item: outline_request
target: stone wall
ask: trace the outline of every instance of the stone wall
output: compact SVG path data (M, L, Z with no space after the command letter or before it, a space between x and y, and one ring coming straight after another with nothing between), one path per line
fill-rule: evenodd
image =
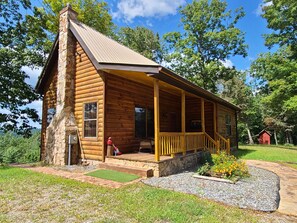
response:
M76 20L77 13L71 9L70 4L60 12L59 31L59 46L58 61L57 94L56 113L46 131L45 150L45 162L49 164L60 165L64 165L67 163L68 153L68 138L69 134L76 134L77 128L73 111L74 111L74 86L75 64L75 39L69 28L69 19ZM76 145L72 148L74 158L72 163L77 162L78 146Z
M107 163L129 167L139 168L146 169L152 169L155 177L159 177L166 176L184 171L193 168L197 167L200 163L203 152L197 152L199 153L194 153L188 154L184 156L177 156L171 159L164 160L159 162L139 161L131 160L127 160L119 158L114 158L110 157L105 159L106 164Z

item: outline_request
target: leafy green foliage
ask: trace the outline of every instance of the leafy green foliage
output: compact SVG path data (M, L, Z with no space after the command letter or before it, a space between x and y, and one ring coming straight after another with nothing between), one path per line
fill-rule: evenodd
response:
M295 127L297 118L297 102L296 98L297 92L297 61L291 57L293 54L289 47L281 48L276 52L272 53L261 54L258 59L254 61L251 67L252 74L256 77L262 80L261 87L262 100L261 101L265 107L265 119L266 125L273 129L285 131L285 130L296 131ZM292 143L289 139L288 143Z
M180 10L184 31L184 33L176 32L167 33L164 37L169 45L169 54L167 59L173 70L197 84L208 90L215 92L217 91L217 85L220 80L227 80L236 74L235 68L228 68L223 65L223 61L227 60L231 56L238 55L247 56L246 50L247 46L244 39L244 34L236 27L237 21L245 15L242 8L237 9L234 14L230 11L227 11L227 4L225 1L215 0L210 1L206 0L194 1L188 4Z
M213 155L213 160L214 164L211 168L211 173L212 171L215 176L231 179L237 178L241 178L249 176L247 165L243 161L237 160L236 156L231 155L227 155L225 152L221 152L221 153L217 155Z
M275 31L270 34L266 34L265 37L267 46L271 47L276 44L283 46L291 46L293 51L296 59L297 53L297 17L296 15L297 1L293 0L266 0L264 1L267 5L263 9L264 13L263 13L262 17L266 19L268 24L267 27Z
M20 12L21 8L30 9L30 1L24 0L22 1L4 1L0 7L0 58L0 109L2 109L0 113L0 130L9 131L13 130L18 133L29 137L32 128L29 124L30 120L37 123L39 120L36 110L27 108L26 105L39 98L37 94L33 91L32 87L25 82L25 78L29 78L21 68L27 66L32 67L40 62L40 58L37 51L28 48L27 40L28 36L25 24L25 19Z
M226 178L233 180L238 180L236 179L241 178L248 177L249 175L247 166L244 161L237 160L236 156L230 155L228 155L224 152L220 152L222 153L212 155L212 160L211 165L207 162L197 170L197 173L201 175L209 176L213 176L217 177Z
M34 135L29 138L25 138L18 136L15 135L11 133L7 133L3 135L0 135L0 163L30 163L39 161L40 155L40 132L36 132Z
M199 166L198 170L195 172L200 175L206 176L210 175L209 172L211 168L210 164L207 162L200 167Z
M146 57L155 61L159 63L162 61L163 56L163 52L158 33L156 34L152 31L151 30L144 27L137 26L136 28L124 27L121 28L118 34L118 38L121 43L126 46L132 49Z

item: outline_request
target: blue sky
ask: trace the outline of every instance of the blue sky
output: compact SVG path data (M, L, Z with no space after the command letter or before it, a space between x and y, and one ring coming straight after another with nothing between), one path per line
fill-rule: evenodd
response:
M175 31L182 31L180 16L178 13L179 6L183 6L192 1L189 0L107 0L108 4L110 8L114 23L119 27L126 26L134 27L137 26L144 26L160 34L160 36L168 32ZM229 58L225 65L233 65L239 70L244 70L248 69L252 61L260 54L268 51L264 44L263 34L271 32L266 27L266 21L260 16L262 0L227 0L228 8L234 11L237 8L242 6L246 14L247 15L238 22L238 26L245 34L246 42L249 46L248 51L248 56L245 58L237 56ZM31 70L25 67L24 70L28 73L31 78L26 81L35 87L39 75L41 71L41 67L40 69ZM33 103L30 107L36 108L41 115L41 102L38 101ZM42 0L34 2L37 7L41 2Z
M188 0L114 0L109 0L108 3L112 13L116 25L120 26L129 26L134 27L138 25L147 27L160 34L160 36L168 32L175 31L181 31L182 29L180 20L180 16L178 13L178 7L183 6L192 1ZM251 61L257 58L258 54L268 51L264 44L263 34L271 32L266 27L266 21L260 16L262 0L227 0L228 8L234 11L237 8L242 6L247 15L238 22L238 28L245 32L246 42L249 46L248 51L248 57L244 58L240 57L236 57L230 58L229 64L233 64L237 69L242 70L249 68Z

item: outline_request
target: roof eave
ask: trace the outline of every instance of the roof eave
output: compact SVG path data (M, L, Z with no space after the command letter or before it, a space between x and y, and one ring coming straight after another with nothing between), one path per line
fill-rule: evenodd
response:
M241 109L237 106L227 101L208 91L196 85L182 77L176 74L172 71L164 67L160 67L159 70L159 74L154 75L156 78L165 80L165 81L175 85L178 87L188 91L191 93L198 95L196 96L201 96L209 100L215 101L237 111L241 111ZM162 77L162 74L164 74L173 79L170 80L166 79L167 78Z
M41 73L39 77L36 85L35 88L36 91L41 94L42 92L41 86L43 85L44 81L44 79L48 70L50 69L49 65L53 62L54 56L58 49L58 34L55 39L54 43L52 47L49 55L47 59L44 67L43 68Z

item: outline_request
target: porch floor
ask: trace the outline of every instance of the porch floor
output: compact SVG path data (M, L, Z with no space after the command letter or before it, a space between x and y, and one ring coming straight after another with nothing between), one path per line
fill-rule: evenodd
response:
M145 162L152 162L157 163L159 162L155 161L155 154L148 153L144 153L138 152L136 153L128 153L117 156L108 157L108 158L124 160L136 161ZM170 156L160 156L160 161L167 160L173 158Z

